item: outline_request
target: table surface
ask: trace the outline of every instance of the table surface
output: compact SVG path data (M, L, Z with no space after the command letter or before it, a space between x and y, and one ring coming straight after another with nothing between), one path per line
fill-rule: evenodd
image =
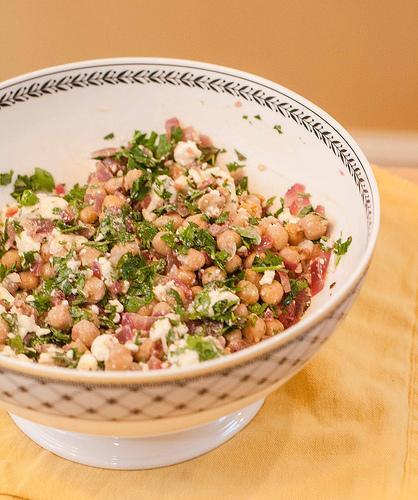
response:
M387 169L393 173L405 178L413 182L418 183L418 168L396 167L387 167Z

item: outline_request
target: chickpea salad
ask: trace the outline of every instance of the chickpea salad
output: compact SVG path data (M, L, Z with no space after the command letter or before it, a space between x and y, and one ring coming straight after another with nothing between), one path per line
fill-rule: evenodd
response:
M95 168L85 184L76 184L69 189L63 184L57 184L49 172L37 167L32 175L17 175L13 183L13 172L0 174L0 185L14 184L12 195L16 201L2 208L0 221L0 354L25 361L83 370L151 370L172 367L185 367L239 351L283 331L300 320L311 303L311 298L323 288L331 256L336 264L347 251L352 239L332 241L328 238L329 224L323 205L312 206L310 195L302 184L294 184L276 200L250 191L245 169L246 157L240 151L228 152L215 146L209 138L173 119L167 120L165 134L135 132L130 142L122 147L109 147L93 153ZM113 133L104 138L113 139Z

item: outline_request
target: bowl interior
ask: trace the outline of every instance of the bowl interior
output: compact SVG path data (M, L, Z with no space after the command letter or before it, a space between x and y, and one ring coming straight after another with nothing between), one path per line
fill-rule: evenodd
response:
M374 184L367 162L350 137L338 124L309 102L284 88L248 74L198 63L164 60L143 60L139 59L82 63L35 73L0 85L0 164L3 172L11 168L17 173L30 173L36 165L52 172L57 182L84 182L94 163L89 157L90 152L100 148L127 142L135 129L164 131L165 119L175 116L185 125L191 125L213 139L214 143L233 152L234 148L247 156L250 188L266 196L282 196L288 187L296 182L302 183L313 196L314 203L324 205L331 221L333 238L352 236L353 240L350 250L333 273L329 273L325 290L313 300L308 316L325 306L351 276L368 249L376 203L373 197ZM0 200L2 204L9 201L10 186L1 189ZM105 142L102 137L114 131L115 140ZM279 124L283 133L275 129ZM335 282L331 291L329 285Z

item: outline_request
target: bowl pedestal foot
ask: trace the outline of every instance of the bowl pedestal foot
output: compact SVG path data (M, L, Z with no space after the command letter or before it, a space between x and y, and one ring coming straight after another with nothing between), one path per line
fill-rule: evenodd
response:
M174 433L148 437L134 438L122 438L107 436L84 434L59 430L35 423L17 416L10 415L21 431L40 446L63 458L85 465L110 469L123 469L128 470L149 469L176 464L199 456L219 446L231 438L247 425L255 417L265 400L260 400L236 412L198 427Z

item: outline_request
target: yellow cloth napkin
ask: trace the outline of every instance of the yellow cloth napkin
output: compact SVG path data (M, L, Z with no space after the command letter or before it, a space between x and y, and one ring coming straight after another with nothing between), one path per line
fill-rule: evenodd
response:
M154 499L210 499L217 498L240 499L375 499L418 498L418 370L416 366L418 347L417 316L418 252L418 186L375 168L382 199L382 226L374 259L359 297L348 317L314 360L299 374L268 398L262 410L252 423L235 438L211 453L186 463L162 469L132 472L98 470L70 463L41 449L20 433L5 413L0 413L0 494L35 499L137 498Z

